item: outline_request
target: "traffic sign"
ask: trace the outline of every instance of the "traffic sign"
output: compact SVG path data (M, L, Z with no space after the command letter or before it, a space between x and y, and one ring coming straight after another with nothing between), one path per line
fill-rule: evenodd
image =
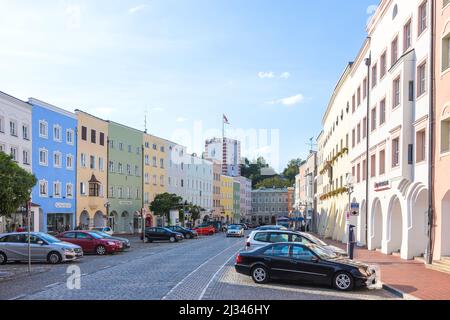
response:
M360 208L359 203L351 203L350 210L350 215L355 217L359 216Z

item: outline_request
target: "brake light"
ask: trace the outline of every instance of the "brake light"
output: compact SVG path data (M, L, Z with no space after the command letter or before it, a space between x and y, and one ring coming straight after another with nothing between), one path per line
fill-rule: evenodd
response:
M240 264L242 262L242 258L240 254L239 253L236 257L236 264Z

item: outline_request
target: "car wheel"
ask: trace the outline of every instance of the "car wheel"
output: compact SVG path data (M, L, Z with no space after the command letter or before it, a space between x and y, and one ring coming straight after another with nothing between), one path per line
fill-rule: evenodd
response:
M176 238L172 236L169 238L169 240L172 244L173 243L176 241Z
M0 252L0 265L3 265L7 263L7 257L4 253Z
M47 257L47 259L48 263L53 264L59 264L62 260L62 259L61 255L57 252L50 252Z
M147 237L146 240L147 238L147 242L152 243L152 240L151 239Z
M262 266L257 266L253 268L251 273L252 277L255 283L262 284L267 283L269 280L269 276L267 268L266 268Z
M99 255L105 255L106 253L106 249L103 245L99 245L98 247L97 245L96 252Z
M345 272L338 272L335 276L333 282L334 287L338 290L343 291L350 291L353 289L354 283L353 277L349 274Z

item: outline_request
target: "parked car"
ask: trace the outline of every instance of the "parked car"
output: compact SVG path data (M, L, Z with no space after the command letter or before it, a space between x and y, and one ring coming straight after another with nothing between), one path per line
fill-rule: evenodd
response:
M79 258L83 257L83 251L81 247L68 242L64 242L48 234L37 232L30 233L31 255L31 261L36 262L47 262L52 264L56 264L69 261L73 261ZM28 233L10 233L6 234L0 235L0 265L5 264L9 261L28 261Z
M113 229L110 227L95 227L90 230L94 231L98 231L111 235L115 234L114 233Z
M306 233L301 232L297 232L285 230L270 230L264 231L256 230L252 231L246 240L246 245L247 249L251 249L257 247L261 247L271 243L291 242L307 244L314 244L322 246L324 249L329 251L340 256L345 256L347 255L346 251L334 246L330 246L318 238Z
M226 235L228 237L245 237L244 228L239 224L236 225L230 225L228 228Z
M109 234L99 231L95 230L91 230L90 232L95 233L107 239L120 241L122 244L122 251L126 250L131 248L131 244L129 239L121 237L113 236Z
M169 226L167 228L175 232L181 233L184 237L186 239L188 239L197 238L198 236L197 232L194 230L186 228L179 226Z
M145 236L148 242L159 241L165 241L169 240L171 243L180 241L184 239L184 235L178 232L173 231L167 228L159 227L152 227L150 228L146 228L145 231Z
M371 272L368 265L337 256L324 249L320 246L313 244L287 243L279 243L266 246L247 252L240 252L236 258L235 268L237 272L246 275L251 276L256 283L261 284L267 283L271 279L280 279L294 281L302 281L316 284L332 286L338 290L343 291L349 291L356 287L362 286L366 285L374 280L376 275Z
M197 235L213 235L216 233L216 229L211 225L201 225L193 229L199 234Z
M280 225L264 225L266 226L261 226L256 228L255 230L289 230L285 227Z
M84 252L93 253L100 255L110 254L122 251L122 243L119 241L105 238L94 232L86 231L67 231L57 235L56 237L61 240L81 246Z
M246 224L248 228L248 229L252 229L256 228L256 225L252 223L246 223Z

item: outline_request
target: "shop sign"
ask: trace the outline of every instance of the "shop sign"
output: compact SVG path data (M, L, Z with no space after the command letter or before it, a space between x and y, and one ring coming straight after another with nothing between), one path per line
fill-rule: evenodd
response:
M389 180L387 180L385 181L379 182L374 184L374 190L377 192L383 191L391 189L391 184Z
M72 208L72 204L70 203L66 203L58 202L56 203L55 204L55 208L62 209L70 209Z

